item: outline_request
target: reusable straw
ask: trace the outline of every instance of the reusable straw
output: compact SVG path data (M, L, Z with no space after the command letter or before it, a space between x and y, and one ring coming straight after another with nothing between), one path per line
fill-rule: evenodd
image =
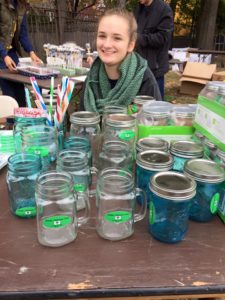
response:
M32 108L30 97L28 88L26 86L25 88L25 94L27 106L28 108Z
M50 93L50 102L49 113L52 120L52 109L53 101L54 87L54 77L51 77Z

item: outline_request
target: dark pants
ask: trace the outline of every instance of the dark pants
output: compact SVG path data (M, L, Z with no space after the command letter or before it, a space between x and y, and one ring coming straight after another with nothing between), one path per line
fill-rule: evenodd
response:
M158 84L161 95L162 101L164 101L164 76L163 76L156 78L157 84Z
M13 97L18 103L20 107L25 107L26 105L25 95L24 86L22 83L19 83L11 81L4 79L0 79L0 85L2 92L3 95L7 95ZM13 49L11 50L9 50L8 54L14 61L17 65L19 60L15 50ZM3 60L0 60L0 69L5 69L7 68Z

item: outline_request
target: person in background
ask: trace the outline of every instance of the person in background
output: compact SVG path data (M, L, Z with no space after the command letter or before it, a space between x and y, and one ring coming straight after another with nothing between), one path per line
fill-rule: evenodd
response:
M41 63L40 58L36 55L30 42L27 30L26 17L27 5L26 0L0 0L0 69L4 69L8 68L10 71L14 72L16 71L16 67L19 61L18 55L21 55L21 45L30 56L33 62L37 63ZM24 86L23 84L3 79L0 78L0 86L2 90L3 95L7 95L12 97L17 100L19 106L26 107Z
M123 9L115 9L107 10L100 19L98 24L96 45L98 53L98 56L92 64L85 83L84 92L80 100L80 110L94 111L102 113L105 105L122 105L127 106L132 102L136 95L146 95L153 96L156 100L161 100L160 92L154 76L148 67L147 61L138 54L133 51L135 46L137 31L137 25L133 14Z
M156 79L160 89L162 99L164 99L164 74L168 72L169 68L169 56L168 52L171 42L172 34L174 29L173 16L172 10L169 5L162 0L139 0L139 4L134 11L134 13L138 26L138 33L136 47L136 51L144 58L148 61L148 64Z

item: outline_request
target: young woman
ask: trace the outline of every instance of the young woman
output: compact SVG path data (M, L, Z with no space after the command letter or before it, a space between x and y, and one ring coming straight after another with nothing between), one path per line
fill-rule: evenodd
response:
M161 100L161 98L157 83L152 73L148 67L147 61L132 50L134 50L137 34L137 25L133 14L125 10L117 9L112 9L105 12L99 21L97 32L97 39L96 44L99 57L95 59L87 76L83 95L80 104L80 110L94 111L102 113L105 105L129 105L136 95L147 95L155 97L157 100Z
M11 71L16 71L16 66L19 60L18 55L21 55L21 50L20 46L22 46L26 52L28 52L31 58L34 62L40 63L41 61L36 55L30 42L27 30L26 19L26 15L27 5L26 0L0 0L0 69L5 69L7 68ZM0 85L3 94L15 98L20 106L26 106L25 97L24 86L23 84L10 81L2 79L0 79Z

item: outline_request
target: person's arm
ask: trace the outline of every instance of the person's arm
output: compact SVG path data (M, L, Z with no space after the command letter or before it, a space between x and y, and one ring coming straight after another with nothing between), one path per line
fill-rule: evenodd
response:
M27 29L26 16L25 14L24 16L21 25L20 29L19 40L23 48L30 56L33 62L40 63L42 63L41 59L36 55L33 49L33 47L30 41Z
M158 27L154 29L154 32L150 29L148 33L146 28L141 34L139 31L138 35L137 40L137 45L144 47L159 48L163 46L165 44L169 43L171 38L174 27L172 10L168 7L165 7L161 15L161 19L157 26Z
M7 68L11 71L15 71L16 69L16 64L10 56L8 56L8 54L7 50L3 47L2 43L0 43L0 56L3 60Z

